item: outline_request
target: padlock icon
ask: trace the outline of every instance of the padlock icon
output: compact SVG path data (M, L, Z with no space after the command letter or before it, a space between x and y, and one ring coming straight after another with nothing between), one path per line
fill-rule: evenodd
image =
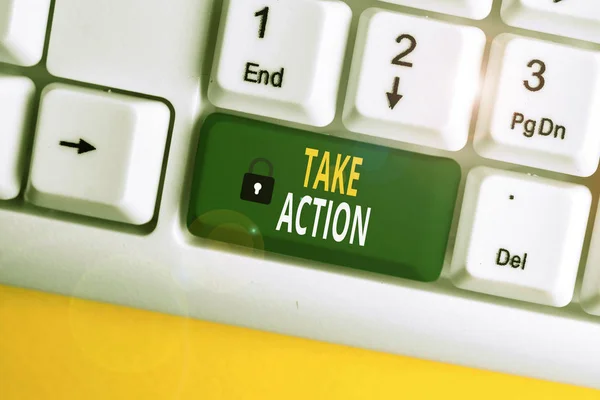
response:
M273 193L275 181L273 177L273 166L271 162L264 158L257 158L250 163L249 172L244 175L240 197L242 200L269 205L271 201ZM254 170L257 164L262 163L267 165L269 169L269 176L255 174Z

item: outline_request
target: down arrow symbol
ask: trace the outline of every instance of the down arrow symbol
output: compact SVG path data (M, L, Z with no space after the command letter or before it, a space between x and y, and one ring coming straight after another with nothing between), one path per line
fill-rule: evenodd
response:
M400 79L399 77L395 77L392 92L388 92L386 93L390 109L394 109L397 104L403 97L403 96L398 93Z

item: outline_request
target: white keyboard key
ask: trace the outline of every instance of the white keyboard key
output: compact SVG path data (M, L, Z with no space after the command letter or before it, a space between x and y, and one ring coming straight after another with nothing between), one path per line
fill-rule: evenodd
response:
M85 89L59 84L52 84L45 88L42 96L35 139L32 165L26 197L32 203L44 207L106 219L135 224L143 224L150 221L154 212L171 112L164 103L117 94Z
M492 6L493 0L380 0L390 3L412 7L441 13L469 18L479 20L486 18L490 14Z
M35 92L35 86L30 79L23 77L0 75L0 200L7 200L17 197L20 192L24 169L26 144L30 137L28 130L30 126L30 114Z
M466 27L375 9L368 9L361 16L344 111L344 124L350 131L421 145L450 150L460 150L467 143L474 102L478 92L482 59L486 38L479 28Z
M335 115L339 83L351 16L351 9L342 1L296 0L227 0L224 5L208 96L212 103L219 107L317 126L325 126L332 122Z
M589 250L580 296L580 302L585 311L591 314L600 316L600 208L596 214Z
M503 0L501 14L505 23L512 26L522 28L585 40L600 43L600 2L596 0L561 0L557 1L547 0Z
M600 112L600 53L578 49L552 43L505 34L496 38L493 43L474 144L476 151L484 157L579 176L590 176L597 170L600 153Z
M482 167L478 167L469 172L450 273L453 283L461 288L503 297L559 307L567 305L572 299L591 203L591 192L584 186L550 180L534 176Z
M41 59L43 51L47 25L49 16L50 0L0 0L0 61L25 66L31 66L37 64Z
M199 80L204 85L205 77L199 79L206 57L210 57L206 52L206 33L214 16L211 11L215 6L214 1L206 0L58 0L54 9L46 64L49 72L54 76L167 98L173 103L199 101L191 109L203 106L205 99L199 93ZM178 123L184 122L185 118L179 118Z

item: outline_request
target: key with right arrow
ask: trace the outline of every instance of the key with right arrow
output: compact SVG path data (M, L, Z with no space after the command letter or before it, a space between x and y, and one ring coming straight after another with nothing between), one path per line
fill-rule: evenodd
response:
M393 110L398 103L403 97L404 96L398 93L399 88L400 78L395 76L394 80L392 92L388 92L386 93L388 101L389 107L389 108Z
M143 225L151 221L156 211L156 201L161 179L165 150L172 112L164 102L122 94L58 83L51 83L41 92L29 182L25 196L27 201L41 207L130 224Z

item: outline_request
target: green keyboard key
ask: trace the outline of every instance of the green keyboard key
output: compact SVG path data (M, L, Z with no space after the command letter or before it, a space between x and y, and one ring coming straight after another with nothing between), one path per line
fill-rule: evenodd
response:
M198 150L188 220L189 229L195 235L236 245L250 247L259 252L265 251L421 281L434 281L439 277L443 264L461 174L459 165L453 160L422 155L225 115L216 114L207 118L202 128Z

